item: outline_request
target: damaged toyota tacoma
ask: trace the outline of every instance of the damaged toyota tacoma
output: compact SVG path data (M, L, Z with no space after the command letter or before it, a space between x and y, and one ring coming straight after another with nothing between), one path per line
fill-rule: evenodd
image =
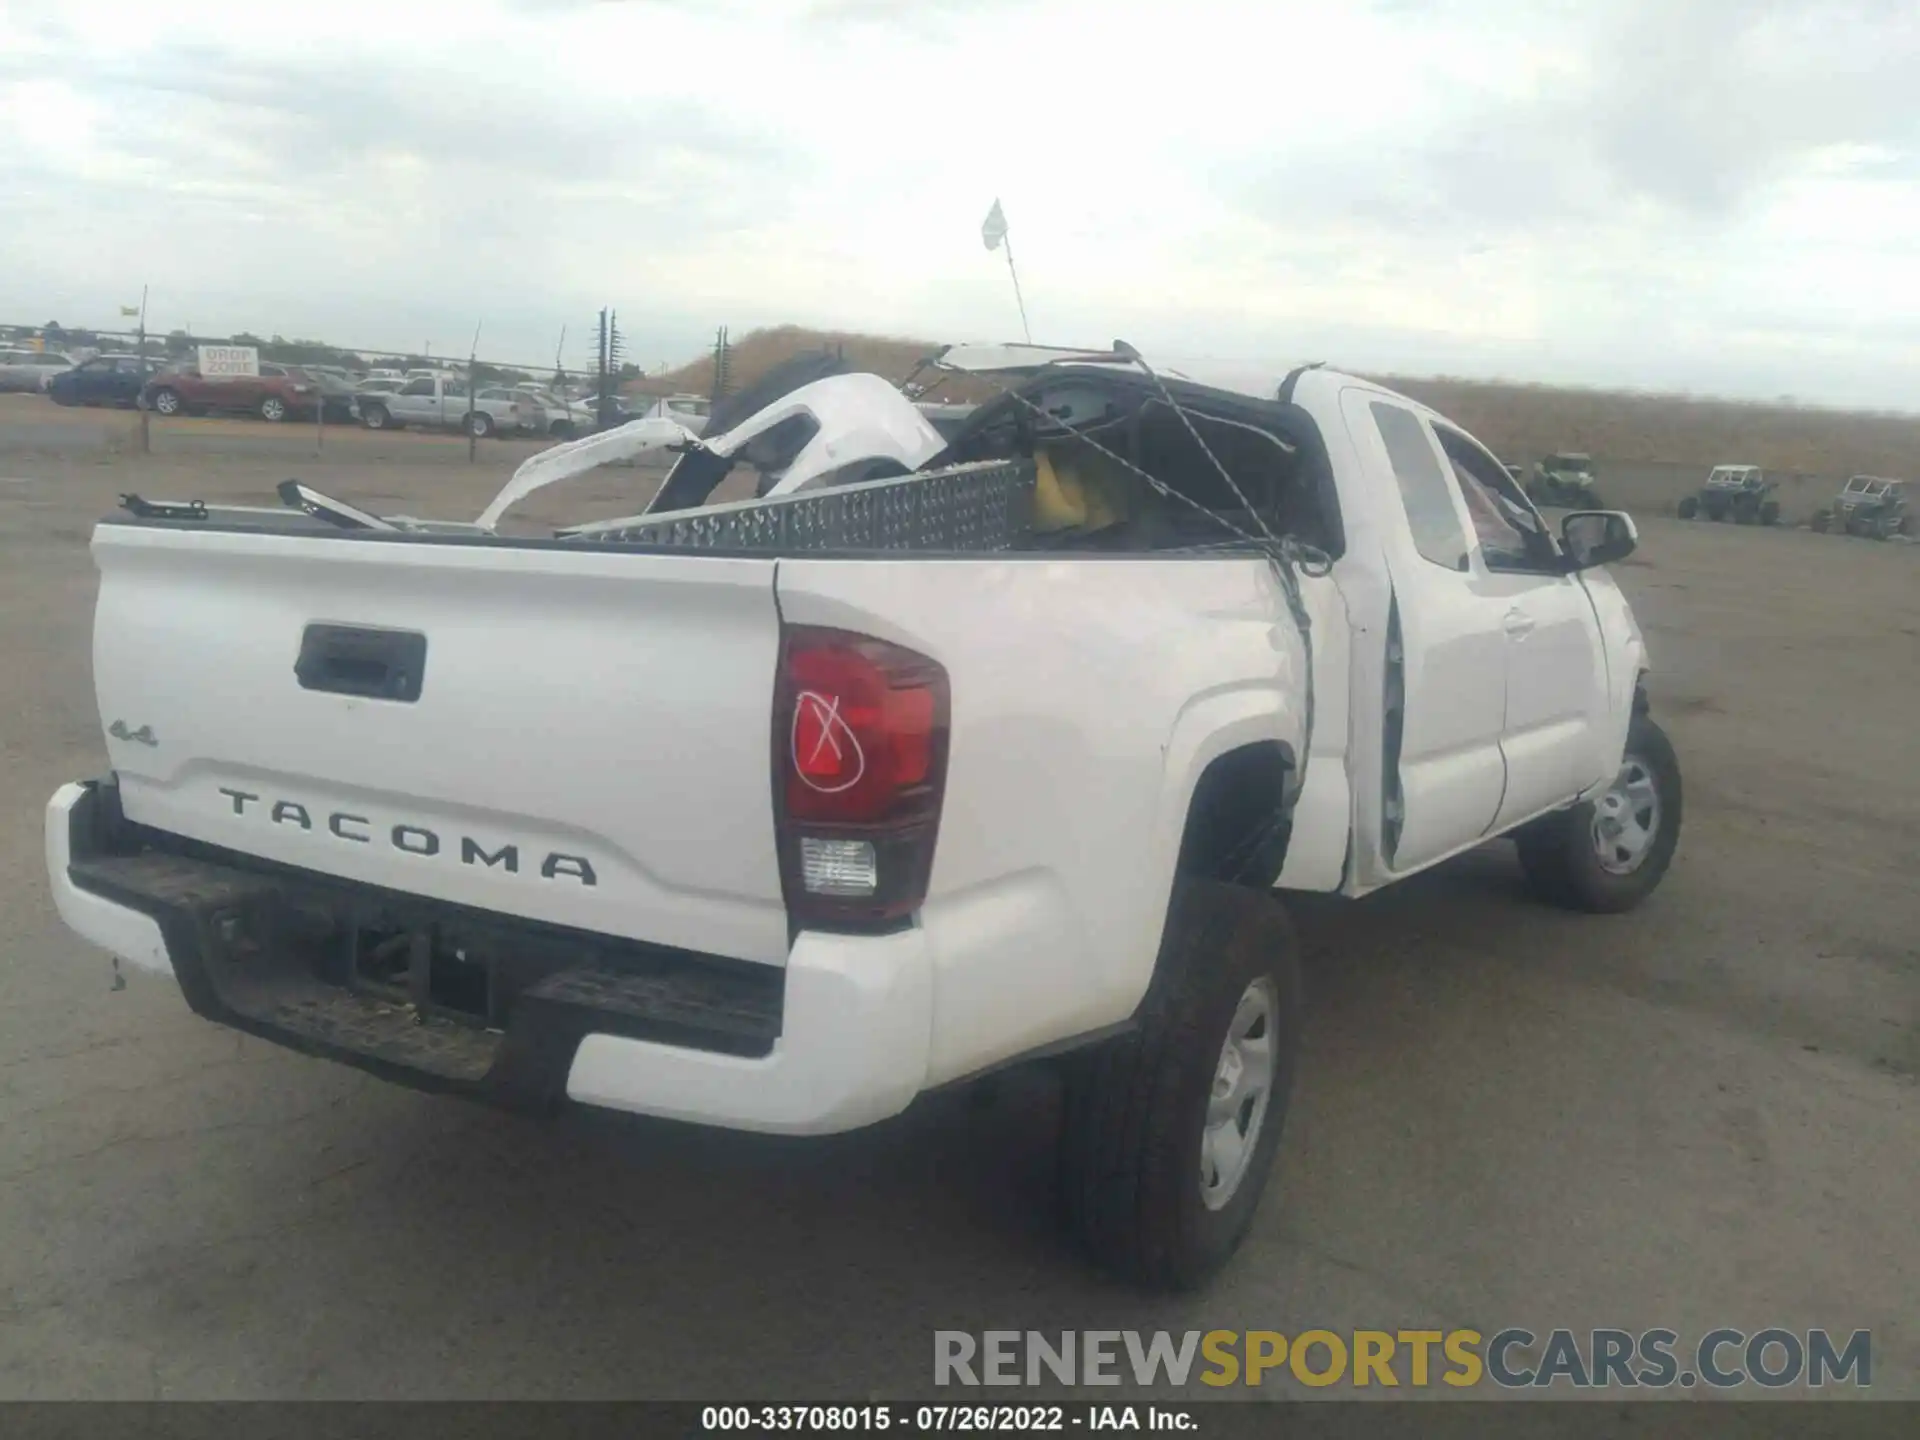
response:
M1072 1231L1096 1263L1154 1289L1197 1285L1225 1263L1248 1231L1282 1137L1302 1021L1297 946L1281 896L1294 890L1361 897L1503 835L1540 896L1577 911L1623 912L1656 888L1676 851L1683 793L1673 750L1647 710L1643 635L1605 568L1637 541L1625 514L1578 512L1551 534L1504 466L1464 431L1404 396L1322 367L1247 378L1153 367L1132 348L954 347L938 363L1001 388L945 438L877 376L818 375L695 437L657 418L544 452L476 523L380 516L288 482L283 509L140 500L98 525L94 676L109 773L60 787L46 810L46 862L64 922L120 961L174 975L190 1007L212 1021L408 1084L526 1107L571 1103L749 1131L822 1135L883 1121L928 1092L1036 1060L1064 1074L1059 1190ZM663 447L677 454L662 500L626 519L520 536L500 524L518 498L610 459ZM759 499L709 505L714 486L739 464L757 469Z

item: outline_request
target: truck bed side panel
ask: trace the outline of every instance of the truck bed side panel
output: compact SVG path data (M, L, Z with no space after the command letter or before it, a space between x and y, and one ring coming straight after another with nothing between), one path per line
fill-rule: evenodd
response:
M1153 970L1189 798L1204 766L1223 750L1265 739L1303 747L1303 653L1268 562L1257 558L1031 557L1018 559L782 560L778 580L779 606L787 623L842 627L888 639L934 657L952 677L952 740L945 801L929 896L921 914L934 962L934 1044L928 1083L949 1080L1050 1042L1122 1021L1133 1012ZM1330 581L1316 581L1316 609L1332 617L1338 606ZM1331 846L1344 852L1344 824Z

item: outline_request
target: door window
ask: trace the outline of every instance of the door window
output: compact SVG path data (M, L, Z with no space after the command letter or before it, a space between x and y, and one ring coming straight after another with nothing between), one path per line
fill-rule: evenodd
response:
M1387 452L1418 553L1425 559L1446 569L1463 572L1468 569L1469 544L1453 501L1453 487L1442 469L1419 415L1402 406L1376 400L1370 407Z
M1438 423L1434 427L1467 504L1484 562L1490 571L1560 574L1558 550L1543 521L1504 469L1491 455L1463 434Z
M430 379L417 379L406 384L398 393L405 396L416 396L431 397L434 393L434 382Z

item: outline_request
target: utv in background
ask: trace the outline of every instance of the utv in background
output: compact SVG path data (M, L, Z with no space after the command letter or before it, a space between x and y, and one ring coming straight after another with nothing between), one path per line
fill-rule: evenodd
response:
M1909 536L1914 533L1914 519L1909 507L1906 482L1865 476L1855 476L1849 479L1833 503L1817 512L1809 522L1815 531L1834 531L1868 538L1889 539L1896 535Z
M1750 465L1724 465L1714 467L1701 491L1680 499L1677 512L1682 520L1702 516L1711 521L1731 520L1739 524L1772 525L1778 521L1780 510L1778 502L1771 497L1778 483L1765 475L1759 467Z
M1525 489L1535 504L1582 509L1601 508L1590 455L1578 452L1555 452L1537 461Z

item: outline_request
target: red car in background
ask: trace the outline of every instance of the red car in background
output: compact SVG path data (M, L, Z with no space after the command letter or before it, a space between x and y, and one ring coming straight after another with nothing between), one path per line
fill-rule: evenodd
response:
M142 389L141 404L162 416L207 414L214 411L252 413L272 423L291 418L312 418L316 405L326 405L328 419L351 420L354 416L351 393L293 366L261 362L258 376L204 378L196 365L183 365L155 377Z

